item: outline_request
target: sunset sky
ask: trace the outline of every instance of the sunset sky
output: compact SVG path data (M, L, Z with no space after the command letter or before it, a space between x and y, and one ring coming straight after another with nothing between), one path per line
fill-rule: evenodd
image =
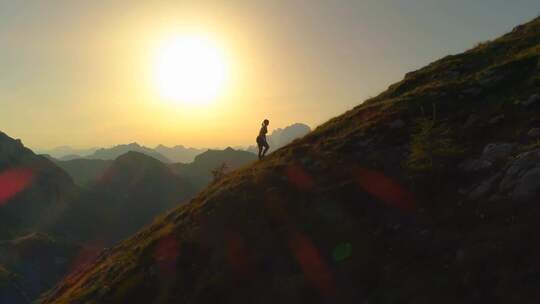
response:
M194 1L154 1L116 0L104 1L44 0L22 1L0 0L0 130L20 139L32 149L44 149L62 145L80 147L107 146L135 141L148 146L159 144L201 147L218 147L253 144L261 121L266 117L271 120L270 130L302 121L313 127L377 94L409 72L443 56L464 51L479 42L494 38L535 17L540 13L540 0L342 0L266 1L262 0ZM188 52L176 51L190 36L208 41L209 48L195 48ZM177 74L175 60L190 63L188 73ZM176 81L182 82L171 95L164 91ZM218 54L215 64L206 67L207 58ZM171 50L181 58L167 59Z

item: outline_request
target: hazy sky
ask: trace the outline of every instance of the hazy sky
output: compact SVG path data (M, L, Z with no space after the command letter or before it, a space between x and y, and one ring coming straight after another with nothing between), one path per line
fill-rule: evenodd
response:
M379 93L406 73L443 56L464 51L478 42L494 38L535 17L540 13L540 0L338 0L270 1L264 0L180 1L154 1L0 0L0 130L20 139L30 148L39 149L66 144L78 147L105 146L136 141L150 146L160 143L212 147L253 143L262 118L270 118L272 127L281 127L296 122L304 122L313 127ZM164 101L156 89L152 74L153 56L161 40L181 28L191 28L211 36L228 55L231 72L231 80L226 92L209 106L195 108Z

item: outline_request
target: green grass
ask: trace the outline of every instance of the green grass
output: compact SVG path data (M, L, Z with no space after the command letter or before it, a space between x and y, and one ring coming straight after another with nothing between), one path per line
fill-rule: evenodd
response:
M521 149L524 153L525 152L533 150L538 149L540 148L540 139L522 147Z
M458 145L451 128L445 124L436 122L436 111L434 107L433 118L423 118L417 119L417 125L415 133L413 133L410 148L410 153L407 162L407 167L413 170L422 171L430 170L434 168L437 159L459 155L463 153L464 149Z

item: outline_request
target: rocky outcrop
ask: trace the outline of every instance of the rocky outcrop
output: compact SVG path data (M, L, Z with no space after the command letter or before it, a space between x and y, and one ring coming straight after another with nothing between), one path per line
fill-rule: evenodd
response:
M494 162L498 160L503 160L509 157L516 151L517 145L516 143L491 143L486 145L483 152L479 158L471 159L467 160L460 164L460 169L467 172L473 172L480 171L486 169L491 168Z
M469 199L476 200L483 198L494 199L500 199L504 198L516 201L528 201L540 199L540 149L520 154L508 163L503 170L490 177L475 187L469 195Z

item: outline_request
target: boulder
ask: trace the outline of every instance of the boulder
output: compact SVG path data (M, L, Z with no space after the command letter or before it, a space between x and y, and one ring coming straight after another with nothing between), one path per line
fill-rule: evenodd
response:
M481 158L492 162L498 159L502 159L507 158L515 151L517 147L517 143L490 143L484 148L483 153Z
M476 187L472 190L468 196L469 201L470 200L477 200L488 195L497 191L496 184L496 182L503 176L500 173L482 182Z
M526 100L521 103L521 104L525 106L529 106L538 103L540 100L540 94L533 94Z
M505 117L505 115L503 114L499 115L498 115L494 117L489 120L489 124L495 125L493 124L498 124L504 121Z
M532 129L531 128L527 134L530 138L531 137L535 138L540 137L540 128L533 128Z
M462 170L466 172L475 172L490 168L491 167L493 163L491 161L484 159L469 159L460 164L459 167Z
M484 199L490 197L490 200L501 200L505 198L509 198L516 201L534 201L540 199L540 149L520 154L515 158L500 172L488 179L477 185L467 196L469 200L475 200Z
M512 199L520 201L534 199L540 195L540 163L539 166L527 171L520 179L517 183L511 195Z

